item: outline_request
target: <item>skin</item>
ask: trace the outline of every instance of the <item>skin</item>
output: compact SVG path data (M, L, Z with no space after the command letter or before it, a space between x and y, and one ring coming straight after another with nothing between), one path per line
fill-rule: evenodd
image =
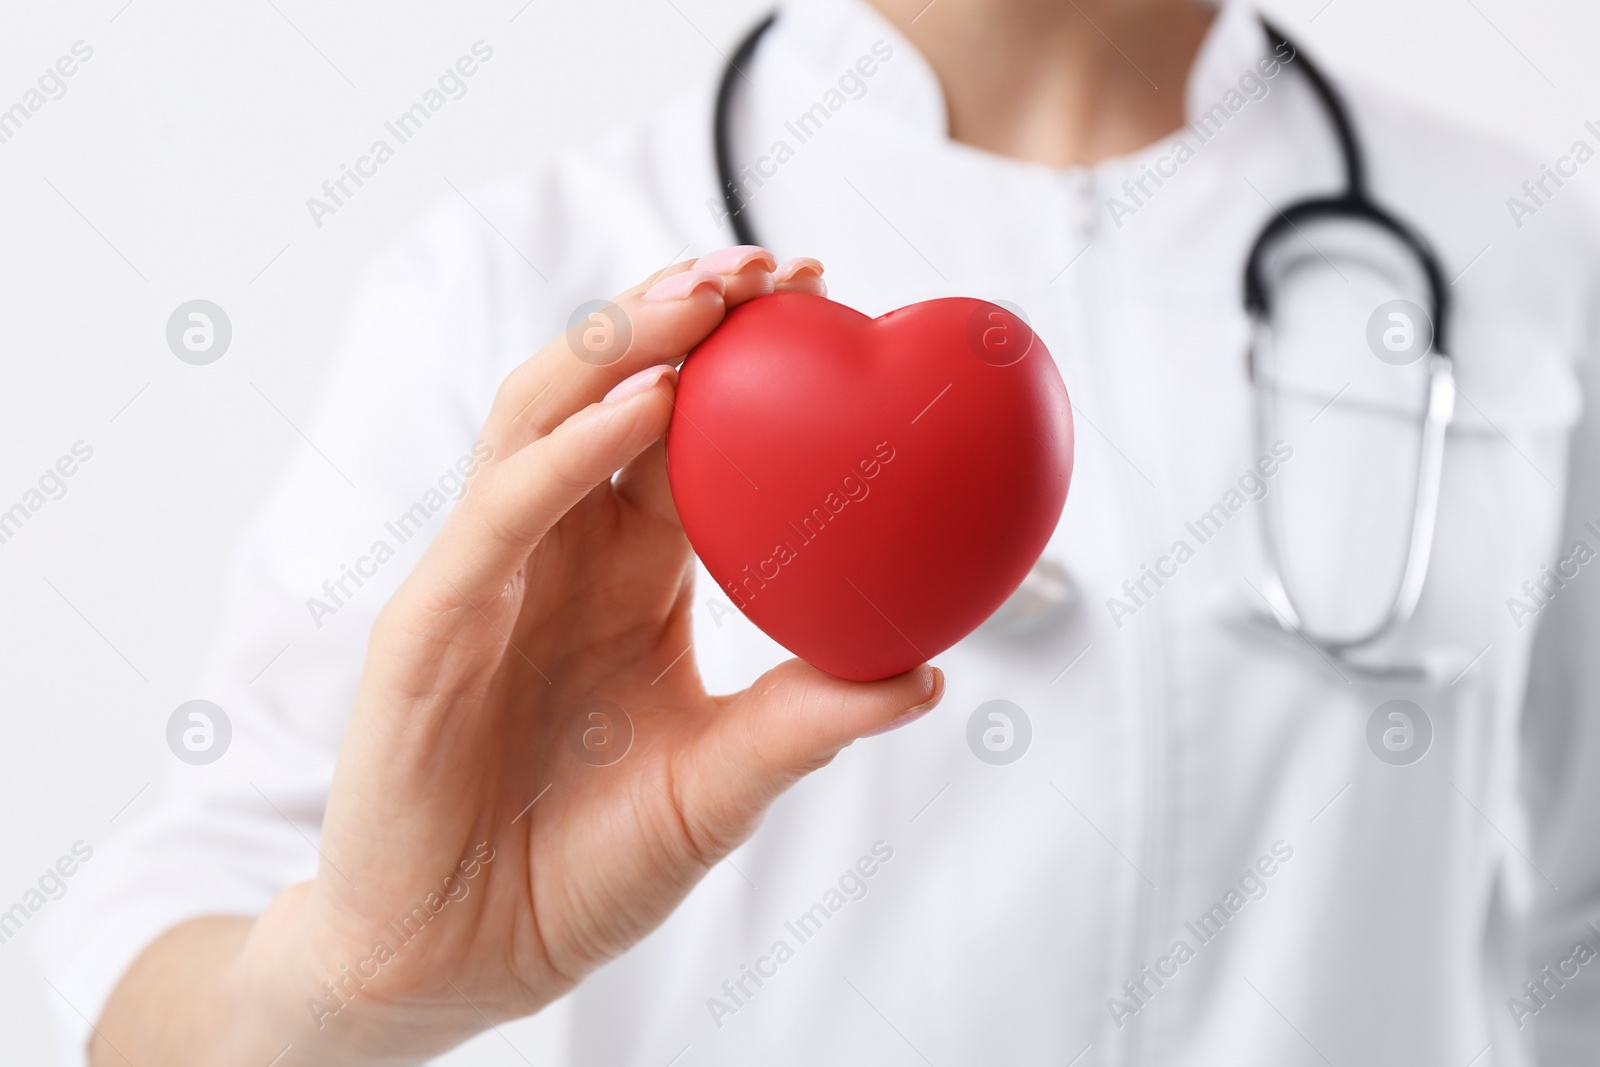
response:
M935 0L875 0L874 6L916 45L938 76L945 95L951 138L1003 156L1066 168L1133 152L1183 126L1187 74L1216 12L1191 0Z
M279 1064L397 1065L425 1061L497 1023L537 1012L658 926L712 865L748 837L778 794L861 737L901 725L932 709L943 692L942 676L927 665L882 683L844 683L793 659L731 697L706 694L689 648L692 556L668 492L662 438L670 417L677 362L737 304L776 289L823 292L820 264L796 260L779 268L765 250L745 249L674 266L617 297L635 332L626 356L604 368L577 359L565 334L553 340L503 382L481 436L494 450L433 543L377 619L329 794L316 879L287 888L261 915L203 917L168 930L139 956L112 994L90 1040L94 1067ZM880 0L880 8L927 57L944 85L955 138L996 153L1064 167L1130 151L1182 125L1183 83L1211 16L1184 0L938 0ZM609 767L578 760L571 745L595 699L628 709L633 745ZM433 893L455 897L403 948L391 925ZM644 390L607 402L606 393L638 371L665 367ZM377 941L399 951L388 962L372 963ZM674 299L645 299L652 283L676 290ZM306 1004L312 996L328 1006L319 1021Z

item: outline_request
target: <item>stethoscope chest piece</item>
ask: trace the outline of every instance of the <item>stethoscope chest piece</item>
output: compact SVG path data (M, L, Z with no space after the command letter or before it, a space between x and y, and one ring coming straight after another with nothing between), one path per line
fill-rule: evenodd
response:
M1015 592L975 631L980 635L1012 639L1032 636L1062 625L1077 609L1082 598L1079 587L1065 567L1053 559L1041 558L1033 567Z

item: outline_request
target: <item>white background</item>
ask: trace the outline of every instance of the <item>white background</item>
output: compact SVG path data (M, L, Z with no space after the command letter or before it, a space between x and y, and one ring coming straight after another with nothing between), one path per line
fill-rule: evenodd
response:
M143 806L167 759L164 722L189 689L215 618L219 578L231 548L289 452L319 384L353 276L377 247L428 203L482 178L522 167L551 146L582 141L716 71L742 31L764 8L747 0L453 1L151 0L0 4L0 111L10 106L79 39L95 54L0 152L0 511L10 506L80 438L95 456L0 552L0 677L5 704L0 767L0 911L19 898L77 838L97 844ZM1600 112L1600 6L1580 0L1294 0L1272 4L1286 30L1343 78L1362 78L1555 160ZM435 119L319 230L305 203L480 38L495 55ZM26 956L35 923L0 949L0 1059L7 1063L53 1063L47 997ZM167 349L164 326L174 307L196 297L221 304L233 322L232 348L213 366L186 366ZM447 1058L452 1065L548 1064L560 1031L548 1017L489 1034ZM1596 197L1600 166L1560 194Z

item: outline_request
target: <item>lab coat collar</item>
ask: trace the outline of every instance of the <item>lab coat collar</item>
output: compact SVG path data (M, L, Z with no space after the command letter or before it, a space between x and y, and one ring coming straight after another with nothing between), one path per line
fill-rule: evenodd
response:
M1241 76L1250 72L1259 73L1255 64L1268 52L1266 38L1255 6L1245 0L1226 0L1219 8L1217 16L1191 67L1186 88L1186 116L1191 123L1231 91L1237 91Z
M805 68L815 81L830 81L854 66L862 56L872 55L872 44L883 40L893 49L893 59L882 64L872 78L871 90L863 97L862 104L907 129L922 131L938 139L948 136L947 111L938 78L922 53L865 0L792 0L784 5L771 34L773 47L789 62Z
M873 77L871 90L862 100L862 107L878 112L904 130L915 130L937 139L948 138L947 108L939 80L922 53L865 0L792 0L784 5L769 42L787 64L802 68L816 81L832 81L870 52L874 42L885 41L893 50L894 60L882 64ZM1266 43L1254 4L1246 0L1221 0L1217 16L1190 69L1186 89L1186 116L1191 122L1237 86L1239 80L1266 52Z

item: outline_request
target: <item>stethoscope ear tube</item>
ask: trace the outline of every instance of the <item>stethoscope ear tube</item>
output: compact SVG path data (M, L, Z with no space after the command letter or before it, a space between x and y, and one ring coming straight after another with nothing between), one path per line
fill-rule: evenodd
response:
M769 15L751 30L730 58L718 85L713 114L713 147L722 195L737 245L759 245L753 228L744 212L745 204L735 181L736 168L733 161L729 121L737 80L749 80L745 72L761 39L777 18L776 13Z

